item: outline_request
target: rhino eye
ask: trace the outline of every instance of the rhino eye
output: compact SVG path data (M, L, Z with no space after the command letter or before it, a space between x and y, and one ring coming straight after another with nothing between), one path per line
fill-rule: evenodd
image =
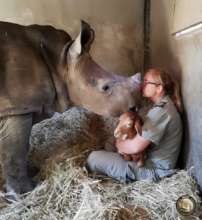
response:
M106 92L107 91L109 91L110 87L109 85L104 85L102 88L102 90Z
M101 92L106 94L107 95L111 95L113 87L111 84L112 83L107 82L109 83L104 83L101 85L100 86L100 90Z

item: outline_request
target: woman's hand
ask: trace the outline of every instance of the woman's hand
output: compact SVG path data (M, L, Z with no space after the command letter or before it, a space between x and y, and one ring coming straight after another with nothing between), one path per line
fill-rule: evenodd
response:
M120 153L124 153L120 151L122 148L122 146L125 140L122 140L116 139L115 145L117 149L117 151Z
M120 140L116 140L116 144L115 144L117 149L119 153L132 154L137 154L143 151L149 146L151 142L142 137L138 134L132 139Z

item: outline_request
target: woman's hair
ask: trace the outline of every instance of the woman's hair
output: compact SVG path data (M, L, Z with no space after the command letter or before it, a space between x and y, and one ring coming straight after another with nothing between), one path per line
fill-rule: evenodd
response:
M178 112L182 113L183 110L182 105L180 93L179 84L173 80L173 79L170 74L166 71L160 68L152 68L148 70L147 73L150 72L158 81L163 87L166 96L167 94L172 100L176 107L178 111Z

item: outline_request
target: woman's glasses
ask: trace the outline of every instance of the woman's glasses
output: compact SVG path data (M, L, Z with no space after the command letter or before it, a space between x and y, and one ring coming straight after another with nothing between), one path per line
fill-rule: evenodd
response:
M162 84L161 83L157 83L149 81L144 81L143 84L144 85L150 84L158 86Z

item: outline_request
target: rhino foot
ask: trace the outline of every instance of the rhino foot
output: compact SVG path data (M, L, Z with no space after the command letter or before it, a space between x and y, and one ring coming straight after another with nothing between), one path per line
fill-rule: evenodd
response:
M19 179L13 178L14 177L11 177L7 178L6 184L5 189L6 187L6 192L9 193L13 194L14 193L19 194L23 194L31 191L35 188L36 184L36 183L27 177L23 177Z

